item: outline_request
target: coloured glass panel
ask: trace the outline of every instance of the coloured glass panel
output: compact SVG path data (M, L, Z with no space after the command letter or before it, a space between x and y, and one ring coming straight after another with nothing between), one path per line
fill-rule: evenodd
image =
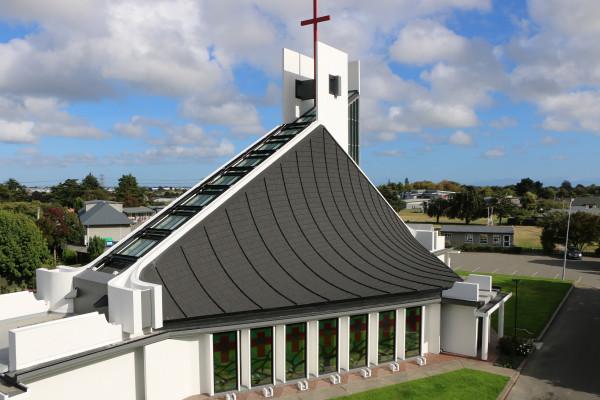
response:
M273 345L272 328L265 328L253 329L250 331L251 341L251 383L253 386L264 385L273 383L273 373L272 369L273 365Z
M380 312L379 315L378 344L378 360L380 363L385 362L394 361L395 339L395 311L388 311L384 312Z
M406 317L405 340L405 356L406 358L420 355L421 331L421 307L415 307L413 308L406 309Z
M306 324L302 323L298 324L286 325L286 380L306 378Z
M324 373L337 372L337 358L338 336L338 319L319 320L319 373Z
M355 368L367 366L367 342L368 322L367 315L350 316L350 326L349 349L349 364L350 368Z
M213 350L214 372L214 388L215 392L220 392L232 390L237 390L237 332L230 332L218 333L213 335Z

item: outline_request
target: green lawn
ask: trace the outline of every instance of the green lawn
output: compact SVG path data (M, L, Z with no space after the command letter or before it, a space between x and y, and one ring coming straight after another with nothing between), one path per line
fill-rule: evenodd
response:
M522 330L517 330L517 335L524 338L534 338L538 337L571 286L573 281L562 281L557 279L535 278L524 276L489 274L482 273L481 275L489 275L493 276L492 285L501 286L503 292L512 292L513 296L506 303L505 308L504 335L513 335L514 329L515 283L511 280L517 278L523 279L518 288L518 298L517 327L527 329L532 335ZM492 327L497 330L498 311L492 315ZM455 271L460 275L465 277L470 273L466 271Z
M472 399L477 400L496 399L505 387L509 379L508 377L470 369L461 369L455 371L372 390L338 398L346 400L391 400L408 399L417 400L421 399L433 400L438 399L442 400L453 399L467 400Z

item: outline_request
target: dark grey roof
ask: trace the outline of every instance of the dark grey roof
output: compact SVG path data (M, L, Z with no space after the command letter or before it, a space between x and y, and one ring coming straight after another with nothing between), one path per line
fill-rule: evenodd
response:
M84 204L97 204L101 203L114 204L120 204L120 202L107 200L91 200L89 201L85 201Z
M155 211L154 210L147 207L141 206L139 207L124 207L123 210L124 213L155 213Z
M572 205L575 206L593 206L600 207L600 197L588 196L590 197L579 197L574 199Z
M163 318L166 322L194 318L206 318L237 313L260 312L303 306L321 306L341 302L362 302L368 299L417 294L449 288L461 278L417 242L400 219L326 130L320 126L289 150L278 160L242 188L163 252L141 272L140 279L163 286Z
M445 225L441 227L440 233L494 233L514 234L514 227L496 226L468 225Z
M99 202L99 203L86 212L80 215L80 221L85 226L97 226L120 225L130 225L135 223L118 211L106 202Z

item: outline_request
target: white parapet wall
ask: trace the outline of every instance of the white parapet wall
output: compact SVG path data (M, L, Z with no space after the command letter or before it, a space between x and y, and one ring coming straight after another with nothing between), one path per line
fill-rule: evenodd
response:
M477 326L478 320L474 316L475 307L471 307L453 304L442 304L441 311L441 349L442 351L465 355L473 357L477 357Z
M493 277L484 275L471 274L467 276L466 282L479 284L479 289L482 290L487 291L491 291L492 287L492 278Z
M85 268L75 268L64 266L58 266L56 269L50 270L42 268L36 270L37 298L49 302L50 311L56 312L69 313L74 311L73 300L68 300L64 298L72 289L73 277L84 271Z
M96 348L112 344L121 341L123 337L121 326L108 323L104 315L95 312L14 329L9 331L9 370L13 371Z
M0 295L0 321L10 320L33 315L47 313L49 310L50 303L46 301L37 299L33 292L23 291L22 292L18 292Z
M447 298L459 299L463 300L472 301L478 301L479 297L479 283L463 282L455 282L453 286L449 289L442 291L442 297Z

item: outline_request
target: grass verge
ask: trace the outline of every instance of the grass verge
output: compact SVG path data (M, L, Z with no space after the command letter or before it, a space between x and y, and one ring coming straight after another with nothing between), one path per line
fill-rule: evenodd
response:
M513 335L514 331L515 305L516 294L515 283L511 280L517 278L522 279L518 287L518 294L517 327L525 329L531 333L518 329L517 335L524 338L537 338L546 325L571 286L573 281L562 281L557 279L537 278L522 276L491 274L482 273L481 275L489 275L493 277L492 282L493 286L501 286L503 292L512 292L513 296L505 304L504 335ZM497 330L498 312L493 312L492 317L492 327ZM454 271L465 277L471 272L463 271Z
M414 400L457 399L464 400L475 399L479 400L496 399L508 382L510 378L486 372L468 369L461 369L455 371L402 383L338 398L338 400L386 400L409 399Z

